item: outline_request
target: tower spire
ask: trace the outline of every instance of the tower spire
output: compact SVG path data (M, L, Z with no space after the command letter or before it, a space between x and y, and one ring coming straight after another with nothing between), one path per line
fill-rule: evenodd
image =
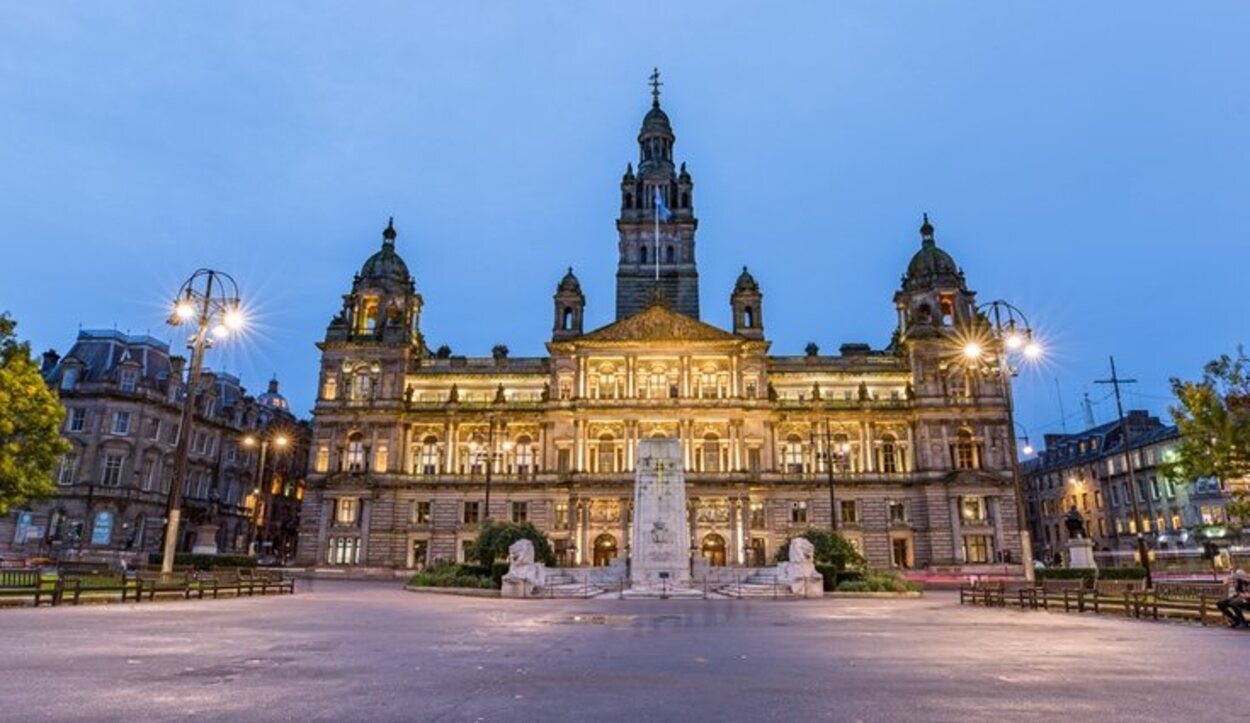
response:
M388 220L388 225L383 232L384 245L394 245L397 234L393 224L393 215Z
M664 84L660 81L660 74L658 68L653 68L653 72L649 77L649 83L652 89L653 103L653 108L659 108L660 104L659 100L661 92L660 89Z

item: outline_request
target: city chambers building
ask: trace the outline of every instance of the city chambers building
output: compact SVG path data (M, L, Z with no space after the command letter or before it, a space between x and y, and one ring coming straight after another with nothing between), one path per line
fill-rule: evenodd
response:
M692 175L674 162L674 132L656 91L638 136L639 160L621 178L615 320L599 328L585 328L586 295L571 268L556 285L547 356L518 359L499 346L487 357L466 357L431 351L420 328L424 298L397 248L397 231L388 224L379 249L365 261L323 339L308 494L304 502L299 550L305 565L415 569L439 560L461 560L484 519L529 521L547 534L562 566L620 566L628 556L637 442L653 437L682 441L692 566L761 566L799 530L835 526L877 566L968 573L1021 562L1010 409L1003 385L961 365L957 337L986 327L959 266L938 246L927 218L894 298L898 322L885 349L845 343L838 354L772 354L766 331L763 288L745 267L728 294L732 325L722 329L701 319Z

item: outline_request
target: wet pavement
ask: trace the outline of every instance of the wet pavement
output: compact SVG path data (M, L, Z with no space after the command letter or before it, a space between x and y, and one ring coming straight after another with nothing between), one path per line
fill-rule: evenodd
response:
M686 600L507 601L403 592L398 584L319 581L295 596L1 611L0 720L437 721L709 720L844 721L1217 721L1243 719L1250 676L1250 632L1084 615L961 608L950 593L933 593L921 600L702 601Z

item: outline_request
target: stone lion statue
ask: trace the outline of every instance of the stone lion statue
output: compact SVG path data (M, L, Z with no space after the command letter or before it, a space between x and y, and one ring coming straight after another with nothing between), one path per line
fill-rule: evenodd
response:
M803 537L796 537L790 540L788 557L790 562L797 563L813 563L815 550L814 546L810 541Z
M815 547L810 541L802 537L794 537L789 544L788 554L789 560L778 564L776 573L779 582L789 588L793 593L805 596L818 596L822 594L822 577L816 571L814 561Z
M509 568L503 579L504 583L520 584L525 591L523 595L528 594L528 588L543 585L543 570L541 565L535 563L535 553L533 543L527 539L522 539L513 543L509 548L508 558Z

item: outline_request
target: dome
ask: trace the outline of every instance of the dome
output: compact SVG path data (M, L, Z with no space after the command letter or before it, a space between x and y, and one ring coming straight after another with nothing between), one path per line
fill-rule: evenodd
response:
M405 285L411 283L411 278L407 265L394 249L397 233L394 227L392 218L383 232L383 244L381 249L367 259L361 269L360 276L361 280L367 282L384 282L391 281Z
M748 271L745 265L735 284L735 292L748 291L758 291L758 284L752 275Z
M559 283L557 291L562 292L570 291L580 294L581 292L580 283L573 271L572 267L569 267L567 272Z
M670 120L666 113L662 110L658 104L654 104L644 117L641 130L640 135L647 135L655 133L660 133L672 135L672 129Z
M260 405L276 410L285 411L289 411L289 404L285 397L279 393L278 388L279 384L276 377L270 380L267 391L257 397L257 401Z
M945 251L937 247L934 236L934 229L926 214L920 230L922 238L922 248L911 258L904 281L905 288L911 289L944 285L962 287L963 283L962 273L952 257Z

